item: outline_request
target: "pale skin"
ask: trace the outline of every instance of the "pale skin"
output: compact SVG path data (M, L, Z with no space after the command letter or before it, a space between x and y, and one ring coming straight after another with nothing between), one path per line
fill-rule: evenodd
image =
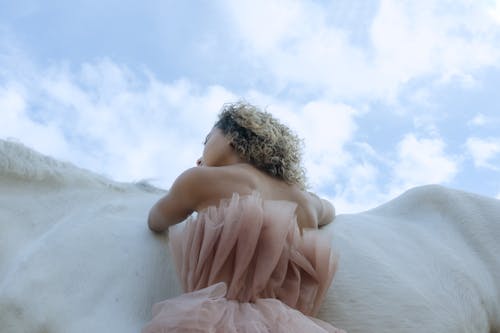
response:
M329 201L320 198L315 194L301 190L297 185L292 185L269 175L241 159L221 130L214 127L207 136L202 156L197 162L197 166L184 171L174 182L167 194L154 204L149 213L148 222L149 228L156 232L163 232L173 225L181 222L194 212L199 212L208 207L218 205L221 199L230 198L235 193L242 195L248 195L255 191L259 192L264 200L285 200L297 203L296 215L299 228L316 228L331 222L335 215L334 207Z

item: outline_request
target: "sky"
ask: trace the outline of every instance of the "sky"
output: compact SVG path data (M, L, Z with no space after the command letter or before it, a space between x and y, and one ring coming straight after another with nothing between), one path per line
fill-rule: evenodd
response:
M244 100L270 112L295 131L304 141L304 162L309 178L310 189L333 201L338 213L358 212L377 206L416 186L436 184L500 199L500 1L462 0L390 0L336 1L302 0L272 1L262 0L164 1L96 0L78 1L0 0L0 138L17 141L42 153L123 182L147 181L166 190L179 173L194 165L202 150L203 142L224 103Z

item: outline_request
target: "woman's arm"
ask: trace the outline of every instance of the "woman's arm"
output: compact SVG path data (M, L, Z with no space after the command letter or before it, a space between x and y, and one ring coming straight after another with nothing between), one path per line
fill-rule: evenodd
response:
M185 170L174 182L167 194L154 204L149 213L148 220L148 225L150 229L156 232L162 232L166 230L172 225L180 222L187 218L196 208L198 199L196 188L196 179L198 176L196 168Z
M326 199L320 198L322 207L322 216L321 214L318 222L318 226L326 225L327 224L332 222L335 217L335 209L332 203Z
M325 225L332 222L335 217L335 209L333 205L328 200L321 198L314 193L310 192L308 192L314 199L318 220L318 227Z
M234 175L234 171L229 173L224 167L194 167L183 172L174 182L168 193L157 202L151 209L149 213L148 222L149 228L154 231L159 232L165 231L172 225L181 222L185 219L192 213L209 205L218 203L221 198L226 197L230 197L236 188L241 188L240 183Z

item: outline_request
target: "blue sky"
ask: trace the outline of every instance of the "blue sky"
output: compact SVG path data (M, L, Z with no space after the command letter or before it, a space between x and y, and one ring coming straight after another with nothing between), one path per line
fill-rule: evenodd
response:
M354 212L378 205L414 186L435 183L500 199L500 1L343 1L170 1L0 1L0 138L14 139L41 152L122 181L148 180L165 189L181 171L192 166L202 150L202 142L223 103L244 99L270 111L294 129L305 141L305 161L312 189L333 200L339 212Z

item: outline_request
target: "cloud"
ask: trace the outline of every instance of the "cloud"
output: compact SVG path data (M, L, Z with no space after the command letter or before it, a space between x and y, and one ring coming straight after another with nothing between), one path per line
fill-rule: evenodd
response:
M433 183L446 183L451 181L458 171L458 161L454 158L446 154L444 141L439 138L417 138L415 134L409 133L399 142L397 147L398 158L393 167L393 180L391 183L389 192L396 194L411 187Z
M201 87L186 79L164 83L147 70L138 73L107 58L74 66L67 63L57 63L45 69L36 68L31 64L26 65L31 71L22 76L7 72L0 86L0 101L6 130L2 132L2 138L13 137L41 152L104 174L117 180L128 181L151 178L160 186L167 187L180 172L194 164L202 149L201 142L211 127L222 104L239 99L237 95L224 87L215 85ZM357 129L355 118L359 112L345 104L334 103L324 100L311 100L305 103L283 102L260 92L254 91L247 94L249 101L267 109L297 132L306 141L305 163L308 170L312 186L326 188L336 180L336 172L347 165L352 156L344 150L345 144L351 141Z
M379 166L369 160L374 160L378 161L382 159L369 144L355 141L359 130L358 120L366 113L348 105L325 100L312 100L305 103L297 103L290 99L285 101L257 91L250 91L247 95L247 100L267 110L296 132L304 141L304 163L307 170L308 180L312 190L335 203L338 212L342 213L359 211L376 205L388 198L380 192L377 181L380 174Z
M346 165L338 170L345 178L341 178L335 189L335 196L329 196L341 212L356 212L374 207L399 195L404 191L410 188L427 184L442 184L450 183L458 173L460 159L446 153L446 145L442 138L435 136L419 137L413 133L407 133L394 147L390 146L383 151L378 151L367 143L354 141L354 145L349 145L351 158ZM395 158L389 158L395 153Z
M361 116L362 112L348 105L321 99L315 99L302 103L291 100L284 101L258 91L252 91L247 94L247 100L267 110L292 129L304 142L304 160L310 184L315 189L321 188L325 189L331 186L338 177L338 171L350 165L352 158L351 154L345 146L353 140L358 129L357 118Z
M473 127L494 127L500 124L500 117L496 117L488 115L484 115L483 113L478 113L471 119L467 122L468 126Z
M331 20L329 14L340 18L343 13L332 13L329 7L316 2L298 1L280 1L271 3L262 1L224 1L225 9L235 27L234 32L251 58L266 69L278 90L299 86L306 92L326 95L342 99L355 98L394 99L402 86L411 80L422 77L435 77L437 82L464 81L467 85L474 81L474 72L480 68L497 65L500 55L498 26L489 13L490 7L483 5L473 5L466 1L458 1L449 6L435 1L404 2L389 0L382 0L365 32L368 43L359 46L350 39L349 31L339 27ZM349 26L357 26L356 17L352 17Z
M34 69L28 74L18 78L14 73L0 85L0 105L7 130L2 133L2 137L14 137L42 152L104 174L118 180L129 181L150 178L156 179L155 184L167 188L179 173L192 165L201 152L203 138L213 124L217 113L223 103L238 100L236 94L221 86L201 87L186 79L164 83L146 70L138 72L106 59L74 66L59 62L46 69ZM358 140L358 121L365 113L348 105L324 99L312 99L304 103L291 100L284 101L258 91L251 91L245 94L249 101L267 109L297 132L305 141L305 161L312 189L333 200L340 212L354 212L371 207L388 199L388 195L383 193L380 180L389 164L384 155L369 144ZM419 183L448 181L455 171L455 163L444 154L444 143L437 139L418 139L413 135L407 135L398 146L398 162L394 167L395 181L392 185L401 189ZM386 147L390 152L394 147Z
M476 167L481 167L497 171L500 171L500 169L497 165L499 163L491 163L497 156L500 156L500 138L485 138L469 137L466 142L465 145L467 152L471 155L473 160Z
M336 177L336 171L348 164L351 159L350 155L345 149L345 145L350 142L353 138L357 129L355 117L360 113L348 105L319 100L315 100L302 105L295 106L292 110L285 112L278 110L274 113L282 119L286 119L289 123L305 141L305 165L308 171L310 181L312 186L317 187L321 186L326 187L335 181Z
M58 58L58 46L48 45L49 52L40 52L40 45L30 46L31 54L15 49L15 36L22 39L28 32L0 30L0 112L8 125L2 136L16 137L40 151L121 180L155 178L160 186L167 187L179 172L192 165L201 152L201 143L223 103L245 97L250 102L266 108L297 132L305 141L305 161L312 189L335 200L343 211L352 211L375 205L415 184L451 182L460 168L459 160L448 152L447 145L462 139L453 136L453 141L439 135L450 132L443 126L455 126L458 118L447 117L453 112L448 101L457 90L443 89L443 85L459 86L461 92L472 87L481 92L485 78L477 75L478 71L498 66L500 26L490 12L494 6L464 0L451 3L426 0L419 2L403 2L386 0L353 4L348 2L273 1L234 1L220 0L217 5L207 5L211 19L185 32L190 46L179 52L179 45L167 44L172 66L162 67L152 61L143 66L136 62L167 51L148 49L147 56L129 57L134 40L126 40L127 48L113 48L116 58L102 57L102 40L81 45L90 53L75 52L80 57L71 58L71 53L65 53ZM485 115L470 116L469 129L495 129L487 108L480 108ZM492 165L497 155L482 155L469 143L468 151L471 158ZM148 38L152 45L161 44L162 20L156 20L158 25ZM55 55L47 67L40 67L46 54ZM171 14L185 23L184 10ZM117 27L124 24L124 17L116 19ZM391 139L409 133L399 142ZM80 31L80 26L72 26L73 31ZM41 11L36 19L44 19Z
M490 4L491 6L488 10L489 15L499 24L500 24L500 1L496 0L497 1L494 1Z
M85 63L75 69L63 64L57 64L45 69L32 72L27 80L13 76L0 85L0 99L4 129L1 136L15 138L44 153L104 174L118 180L129 181L150 178L156 179L164 187L169 185L177 174L188 167L193 166L202 149L202 139L213 123L216 114L224 102L236 99L235 95L223 87L214 85L202 88L196 86L186 79L164 84L149 73L136 73L107 59Z
M351 161L350 165L338 171L347 178L337 183L335 187L336 191L335 196L326 195L335 205L338 213L355 213L376 206L389 199L389 198L381 189L378 184L378 181L381 176L381 169L376 165L367 161Z
M486 116L481 113L479 113L472 119L468 122L468 125L471 126L482 126L488 123L488 120Z
M10 139L15 139L22 137L24 143L36 148L44 148L46 154L54 155L69 154L70 148L65 141L61 131L52 123L41 124L34 121L26 114L27 104L23 87L11 83L4 86L0 86L0 108L2 116L2 137Z

